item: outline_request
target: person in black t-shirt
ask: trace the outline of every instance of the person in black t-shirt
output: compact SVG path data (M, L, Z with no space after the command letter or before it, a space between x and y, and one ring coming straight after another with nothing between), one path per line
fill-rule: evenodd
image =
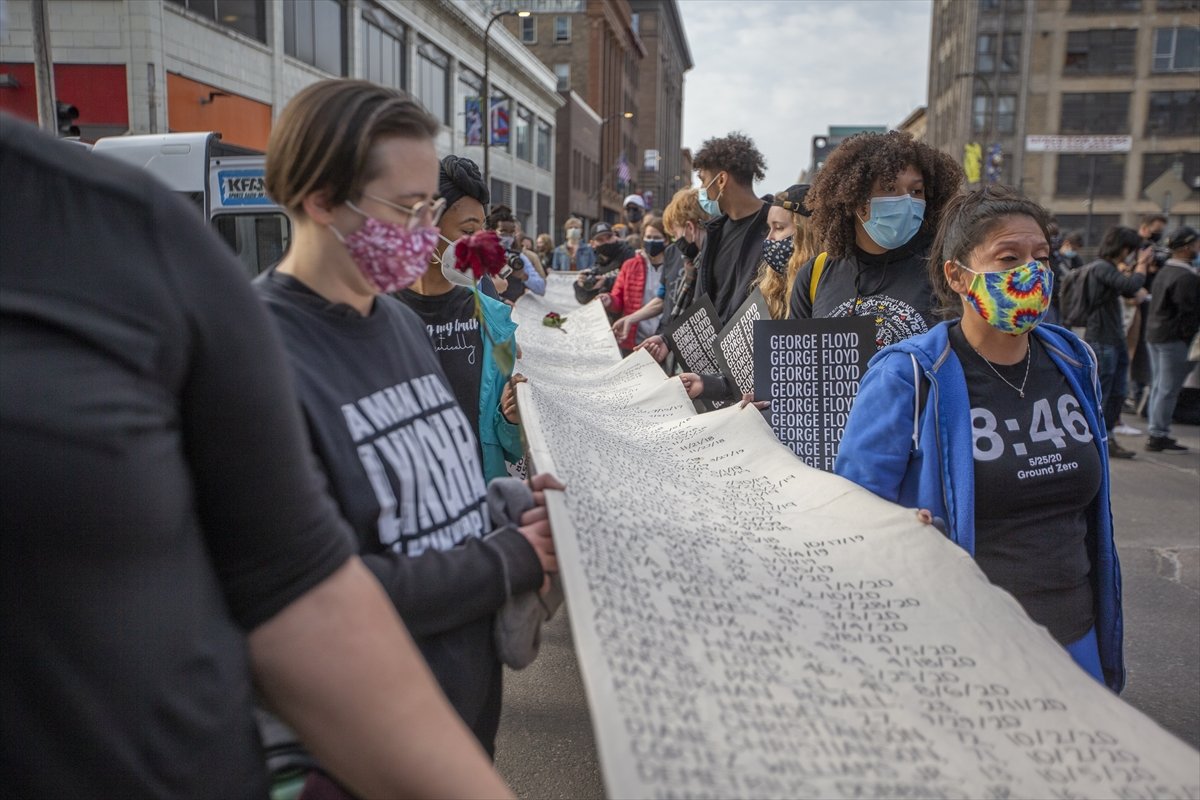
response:
M1013 594L1034 621L1045 626L1087 672L1119 692L1124 682L1119 566L1113 538L1104 427L1091 350L1066 329L1043 323L1054 287L1046 211L1007 187L991 186L950 201L933 247L929 278L945 315L961 317L881 351L872 361L853 406L840 446L835 471L889 500L919 509L973 556L992 583Z
M282 333L314 455L328 479L333 497L352 526L359 552L391 598L453 706L489 753L498 727L502 693L502 673L493 636L494 617L510 597L548 587L548 576L558 569L541 489L559 487L548 475L533 478L536 506L523 514L519 524L492 529L475 431L455 398L420 318L389 294L405 289L425 271L438 238L436 120L405 94L363 81L329 80L310 85L289 102L272 131L266 164L266 192L289 213L295 232L291 249L278 266L256 278L255 285ZM285 734L266 743L283 757L295 752Z
M476 165L468 159L450 155L439 162L439 195L447 206L437 225L443 240L435 251L431 267L409 287L395 296L418 314L426 325L441 364L459 403L478 434L485 480L507 475L506 461L515 465L523 455L513 381L525 380L521 375L512 376L512 365L516 355L515 324L511 320L509 306L470 287L452 284L441 268L442 255L451 243L482 230L489 194ZM507 357L497 359L497 348ZM498 320L488 328L487 318Z
M790 318L869 316L877 323L876 345L882 347L925 332L938 321L926 266L930 244L946 203L958 193L963 173L951 157L897 130L886 133L861 133L844 140L831 154L805 197L805 205L813 210L810 222L823 249L797 272L790 301Z
M312 464L279 338L227 247L198 224L194 209L140 170L56 141L0 113L0 184L13 199L0 215L0 588L4 612L0 628L0 784L13 797L266 797L269 785L253 723L253 683L336 776L360 796L489 796L506 790L444 700L380 588L353 553L350 533Z

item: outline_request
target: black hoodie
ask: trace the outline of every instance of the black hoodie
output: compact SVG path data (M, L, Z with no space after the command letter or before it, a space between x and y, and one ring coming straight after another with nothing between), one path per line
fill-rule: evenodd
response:
M874 315L877 327L877 344L880 348L926 332L940 321L937 311L937 303L928 277L928 262L932 236L922 230L902 247L877 255L868 253L855 246L849 257L829 258L818 281L815 302L810 302L810 289L815 259L808 261L798 272L789 304L790 318L817 318Z

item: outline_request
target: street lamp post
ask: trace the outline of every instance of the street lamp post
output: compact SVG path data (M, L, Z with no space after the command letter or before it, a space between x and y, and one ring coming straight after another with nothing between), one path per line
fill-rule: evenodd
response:
M483 176L485 184L490 187L490 147L492 135L491 99L490 82L490 50L489 43L490 31L494 23L503 17L514 14L521 18L530 17L531 11L502 10L494 14L487 23L483 40L484 64L483 86L484 92L482 111L485 117L483 147Z

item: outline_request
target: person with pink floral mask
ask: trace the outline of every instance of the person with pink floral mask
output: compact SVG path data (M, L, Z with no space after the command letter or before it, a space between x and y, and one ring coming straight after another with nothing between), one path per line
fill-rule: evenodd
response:
M541 590L558 567L543 497L545 488L562 488L548 476L534 477L531 492L520 481L507 488L508 518L498 512L484 479L475 429L458 402L420 317L390 294L407 288L424 273L439 239L437 224L445 201L438 197L437 121L404 93L362 81L328 80L307 87L288 104L274 127L267 147L266 190L289 213L295 233L282 261L253 283L281 333L313 451L341 512L355 533L360 556L391 598L448 699L488 753L492 754L501 708L501 664L493 638L496 616L510 598ZM309 781L326 781L315 764L297 752L290 732L275 723L261 726L270 767L276 776L299 772Z

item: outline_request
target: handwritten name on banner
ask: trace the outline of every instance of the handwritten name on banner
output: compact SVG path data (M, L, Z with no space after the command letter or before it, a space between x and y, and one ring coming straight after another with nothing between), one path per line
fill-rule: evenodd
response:
M534 464L563 478L569 491L548 496L572 626L608 791L612 797L697 798L758 797L1193 798L1200 796L1200 755L1081 672L1045 630L1033 624L1010 596L992 587L968 555L904 510L796 459L751 407L696 415L681 386L640 351L621 362L600 305L551 307L544 298L528 297L517 303L523 371L531 380L517 389ZM550 309L569 315L565 334L540 323Z

